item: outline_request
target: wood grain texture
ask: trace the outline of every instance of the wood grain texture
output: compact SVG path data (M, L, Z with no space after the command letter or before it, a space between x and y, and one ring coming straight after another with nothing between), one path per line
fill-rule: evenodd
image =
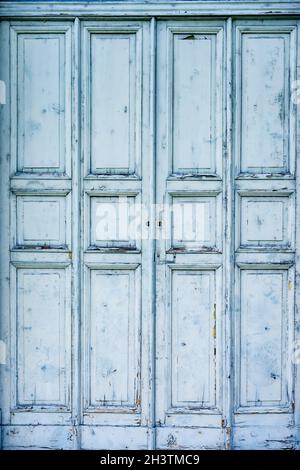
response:
M183 2L152 2L147 5L137 2L63 3L22 2L18 6L1 1L0 12L9 19L0 22L0 39L3 50L0 60L0 79L7 83L6 105L0 105L1 157L1 312L1 338L7 346L7 363L0 366L2 441L3 448L126 449L299 449L299 379L292 356L298 335L299 273L299 181L297 155L297 108L292 98L299 53L299 3L295 2ZM139 219L145 238L118 232L122 221L127 225L133 209L155 203L173 209ZM108 205L112 210L105 225L101 224ZM120 213L119 200L126 200L126 212Z

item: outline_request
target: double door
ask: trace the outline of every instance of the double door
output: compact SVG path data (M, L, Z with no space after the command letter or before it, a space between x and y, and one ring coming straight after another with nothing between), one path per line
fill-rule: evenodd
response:
M168 20L76 20L65 21L3 21L1 25L2 57L0 78L7 84L6 104L2 108L2 248L2 338L6 353L2 366L2 442L4 448L66 448L103 449L123 448L193 449L294 448L299 440L299 386L297 382L297 312L295 308L296 218L296 108L295 95L297 35L297 21L291 20L172 19Z

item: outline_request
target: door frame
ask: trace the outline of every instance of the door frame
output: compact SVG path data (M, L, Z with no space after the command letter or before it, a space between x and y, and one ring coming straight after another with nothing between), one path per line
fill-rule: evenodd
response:
M180 0L173 2L155 0L145 3L139 0L130 2L117 1L112 0L108 2L86 2L82 1L78 2L67 1L43 2L32 2L24 0L20 2L14 0L1 2L0 11L2 17L19 17L23 18L28 17L47 17L74 18L78 16L82 18L101 17L138 17L142 18L161 17L171 17L178 16L182 17L205 16L225 17L234 16L249 16L251 15L269 17L286 15L291 16L299 16L299 12L300 4L299 0L295 0L291 2L278 0L269 1L243 0L234 0L229 3L223 0L199 1L184 1Z

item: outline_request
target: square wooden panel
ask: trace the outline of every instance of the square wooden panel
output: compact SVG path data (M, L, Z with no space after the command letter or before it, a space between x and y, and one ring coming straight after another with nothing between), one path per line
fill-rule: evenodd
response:
M190 195L177 193L170 195L170 214L169 218L170 230L170 250L215 251L221 251L221 232L222 222L221 199L221 194L213 193L208 193L204 193Z
M292 226L294 206L294 197L292 193L273 195L266 191L260 193L238 193L237 198L238 208L237 213L239 217L237 221L237 238L236 245L238 249L272 250L293 249L294 243L294 238L292 230Z
M86 245L89 250L106 249L139 249L140 245L139 232L140 216L138 204L139 198L138 194L115 195L117 194L107 195L100 195L92 193L86 194Z
M16 234L13 234L13 246L17 248L29 248L41 247L50 249L53 248L67 249L70 244L70 230L71 220L69 195L49 194L16 194L15 199L15 205L12 210L15 215L16 225Z

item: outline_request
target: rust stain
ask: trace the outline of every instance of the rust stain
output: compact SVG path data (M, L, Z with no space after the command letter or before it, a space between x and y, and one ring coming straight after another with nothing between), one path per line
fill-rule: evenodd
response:
M213 338L216 338L216 304L214 304L213 319L214 317L214 326L212 332Z

